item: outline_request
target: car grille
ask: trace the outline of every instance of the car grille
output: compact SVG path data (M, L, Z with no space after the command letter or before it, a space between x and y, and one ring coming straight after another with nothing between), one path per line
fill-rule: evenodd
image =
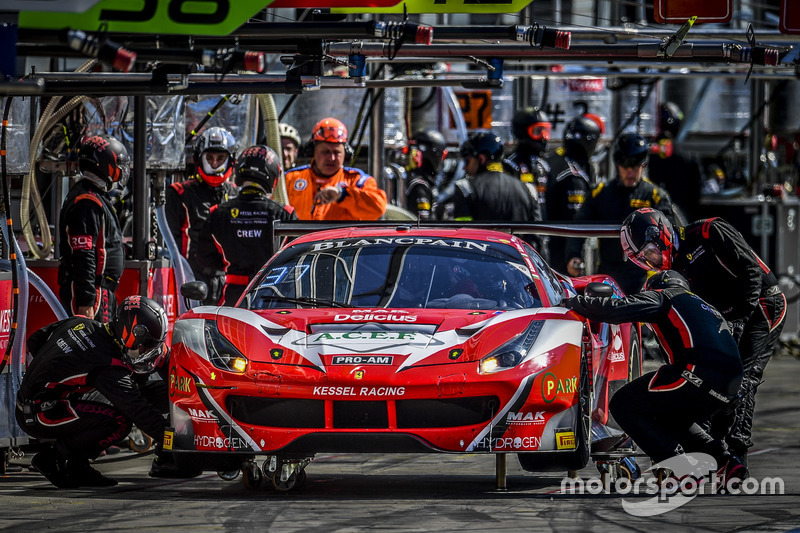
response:
M497 412L500 403L497 397L491 396L439 399L424 399L385 401L354 401L264 398L230 395L226 401L226 408L233 418L242 423L260 426L285 428L374 429L390 429L391 410L393 409L397 429L458 427L487 423ZM331 402L332 425L328 427L325 421L325 402Z
M233 418L244 423L263 426L286 428L325 428L325 408L323 400L296 399L279 399L237 396L228 396L226 403L227 410Z

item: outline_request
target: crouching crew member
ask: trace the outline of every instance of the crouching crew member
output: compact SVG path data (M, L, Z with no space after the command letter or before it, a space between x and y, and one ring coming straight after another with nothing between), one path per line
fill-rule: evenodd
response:
M107 448L127 436L134 424L160 444L163 439L165 420L163 415L168 409L168 394L166 381L145 379L160 367L167 353L166 345L167 319L163 309L152 299L132 295L121 302L110 322L103 323L83 317L66 318L36 331L28 338L28 348L32 356L17 395L16 420L27 434L38 439L55 439L55 444L42 450L32 458L31 465L59 488L112 486L118 483L90 466L89 461L95 459Z
M223 254L226 277L221 305L234 305L251 279L274 253L270 227L273 220L289 221L298 219L292 207L282 205L271 199L273 188L281 172L280 158L272 149L262 144L247 148L241 155L236 166L235 183L242 188L236 198L210 208L209 225L216 249L211 252Z
M620 235L622 247L630 260L643 269L656 270L672 269L681 273L688 281L693 291L719 310L732 327L737 340L744 370L742 389L742 400L735 413L732 428L727 420L716 418L711 425L712 435L719 438L724 436L729 448L747 464L746 455L752 445L751 436L756 391L786 320L786 299L778 284L777 278L746 242L742 235L726 221L720 218L698 220L685 227L674 228L661 211L644 208L633 212L623 222Z
M732 406L740 387L743 371L736 342L726 321L715 308L690 291L688 282L678 272L666 270L649 277L642 292L622 298L579 296L566 300L564 305L589 319L617 324L642 321L651 323L668 359L668 363L622 387L611 399L609 409L620 426L655 463L683 453L700 452L713 456L725 474L724 484L735 478L741 479L746 470L738 458L729 452L723 440L713 438L699 424L715 414Z

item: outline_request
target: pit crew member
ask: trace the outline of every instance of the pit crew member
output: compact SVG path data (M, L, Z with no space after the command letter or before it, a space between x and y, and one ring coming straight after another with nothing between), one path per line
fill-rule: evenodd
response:
M281 172L279 157L272 149L264 145L254 145L242 152L236 166L235 183L241 187L236 198L210 208L209 225L214 247L213 253L222 253L226 275L224 289L220 305L234 305L251 279L273 254L273 243L270 237L269 225L275 220L289 221L297 219L293 207L280 204L271 199L273 188ZM202 249L197 252L202 255L206 251Z
M741 479L745 469L740 460L728 450L723 440L712 438L699 424L715 413L725 410L734 402L740 386L743 371L736 343L728 324L717 310L689 290L689 284L678 272L665 270L653 275L647 280L643 291L623 298L578 296L566 300L563 305L590 319L617 324L641 321L651 323L658 339L667 354L667 364L625 385L611 398L609 409L620 426L655 463L683 453L700 452L713 456L726 474L725 482L734 477Z
M643 269L656 270L672 269L681 273L687 280L693 291L720 311L733 328L744 370L740 402L735 412L731 429L729 420L717 417L710 424L711 434L718 438L724 437L731 451L746 463L747 450L752 446L751 435L756 391L784 324L786 316L786 299L778 284L776 276L757 255L737 230L722 218L701 219L683 227L674 228L665 215L655 209L639 209L628 216L622 224L620 236L623 249L632 262Z
M503 172L502 158L503 152L502 138L490 131L478 131L471 134L461 145L460 154L465 162L464 169L468 176L457 181L453 198L454 208L453 213L456 221L505 221L526 222L541 221L541 211L536 189L532 183L525 183ZM540 243L535 235L525 235L526 240L538 248Z
M58 273L60 298L69 314L75 316L79 315L104 321L110 320L116 306L115 292L124 268L125 255L119 222L112 206L109 191L116 187L124 188L129 176L129 161L127 151L120 141L107 135L92 135L82 140L79 146L78 162L80 171L79 179L70 189L64 202L60 216L60 260Z
M165 421L163 414L168 410L168 391L164 380L143 380L159 367L167 353L166 345L167 319L163 309L152 299L131 295L121 302L110 322L104 323L83 317L72 317L56 322L33 333L28 340L28 348L32 356L16 398L16 420L27 434L38 439L55 439L55 445L48 445L32 458L31 465L58 488L114 486L118 483L90 466L89 461L95 459L106 449L129 434L133 423L160 444L163 439Z
M173 184L166 190L166 215L171 232L182 255L186 257L196 279L205 282L208 287L208 295L204 303L208 305L216 304L220 299L224 282L224 271L221 256L205 256L202 261L197 258L198 243L204 238L211 238L205 228L210 207L232 198L236 195L236 188L228 179L233 176L237 147L235 139L228 131L220 127L212 127L205 130L196 141L194 147L194 159L197 173L187 180Z
M344 161L349 148L347 144L347 130L342 122L334 118L327 118L320 121L314 126L312 135L313 155L311 164L297 167L288 171L285 176L289 204L295 208L298 218L302 220L377 220L384 214L387 202L385 192L379 188L376 179L357 168L344 167Z
M545 205L545 219L549 222L567 222L572 221L594 185L596 179L594 170L590 160L604 130L604 124L600 118L592 114L585 114L574 118L566 124L563 134L563 145L547 160L550 167L550 178L544 195ZM566 257L567 237L551 236L548 240L549 261L560 272L566 272L569 257Z
M576 214L575 222L591 222L611 224L619 224L632 212L641 207L653 207L663 211L672 217L672 204L668 193L643 177L650 146L643 137L635 133L627 133L620 136L615 142L613 156L617 171L617 177L609 181L597 185ZM595 271L607 274L613 277L627 295L640 291L647 274L629 262L616 239L598 239L598 254L599 264ZM567 256L571 258L568 264L567 273L572 276L581 275L575 267L582 254L583 239L571 239L567 246Z
M421 130L413 135L409 143L409 159L407 167L408 174L405 195L405 208L417 215L419 220L434 220L434 214L433 203L436 196L435 190L443 162L447 154L445 137L438 131L434 130Z

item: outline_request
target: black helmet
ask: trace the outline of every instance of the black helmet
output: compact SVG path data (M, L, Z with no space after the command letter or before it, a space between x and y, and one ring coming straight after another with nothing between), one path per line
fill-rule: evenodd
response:
M167 331L167 318L163 308L153 300L142 296L129 296L122 301L114 314L110 327L123 346L122 362L132 371L141 374L150 374L160 365L167 353L165 342Z
M235 182L237 186L241 186L245 181L253 181L259 184L269 193L273 191L274 185L281 172L280 159L273 149L264 145L255 145L248 148L241 153L236 165L236 171Z
M672 225L661 210L650 208L640 208L626 217L621 226L620 239L622 247L629 259L640 267L647 270L665 270L671 267L672 258L674 246ZM660 266L656 261L647 261L646 256L648 251L661 256Z
M594 152L600 137L603 132L602 123L596 118L586 115L581 115L571 120L565 127L563 135L563 142L568 153L582 158L588 160Z
M672 138L676 137L681 127L684 116L680 108L675 103L667 102L660 106L660 119L659 128L663 135Z
M483 130L472 133L462 144L460 148L460 154L462 158L466 156L477 156L484 153L490 161L499 160L503 154L503 143L501 137L490 131Z
M672 287L675 288L681 288L689 292L690 288L688 281L679 273L673 270L663 270L652 275L647 279L644 286L644 290L660 290Z
M194 162L198 173L204 181L213 187L218 187L232 175L235 162L236 152L238 147L234 138L226 129L219 127L212 127L205 130L197 139L194 146ZM206 152L220 152L227 153L228 157L224 164L218 168L212 168L201 155Z
M643 164L647 159L649 152L649 144L644 137L635 133L627 133L619 136L614 145L613 157L615 164L628 168L637 167Z
M130 163L127 150L121 142L115 138L104 134L100 134L87 137L81 140L78 150L78 161L80 170L91 173L105 182L108 188L117 183L120 188L124 187L129 177Z
M547 116L543 111L536 107L527 107L517 111L513 116L511 126L514 137L519 141L524 142L535 147L540 153L546 151L551 131L552 126Z
M409 144L412 152L410 158L416 167L422 168L433 173L438 171L447 153L445 137L439 131L430 129L416 132L411 138ZM414 148L418 151L419 156L415 157L413 153Z

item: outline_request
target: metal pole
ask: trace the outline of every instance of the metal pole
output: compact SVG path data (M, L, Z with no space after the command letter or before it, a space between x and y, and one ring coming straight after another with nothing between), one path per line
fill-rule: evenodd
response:
M384 137L384 131L385 127L384 118L385 105L384 94L376 89L372 89L375 96L379 98L373 107L370 119L370 130L369 173L378 181L380 188L385 188L386 184L383 181Z
M757 120L752 120L750 128L750 133L748 141L748 165L750 193L755 194L760 193L759 184L760 157L763 144L763 117ZM764 82L761 80L752 80L751 96L750 101L750 117L755 117L760 111L761 105L765 97L764 88ZM766 179L765 175L762 179Z
M134 139L132 184L133 190L133 253L134 259L141 260L147 260L147 245L149 241L150 201L149 190L146 168L146 135L147 131L146 102L146 97L138 94L134 99Z

